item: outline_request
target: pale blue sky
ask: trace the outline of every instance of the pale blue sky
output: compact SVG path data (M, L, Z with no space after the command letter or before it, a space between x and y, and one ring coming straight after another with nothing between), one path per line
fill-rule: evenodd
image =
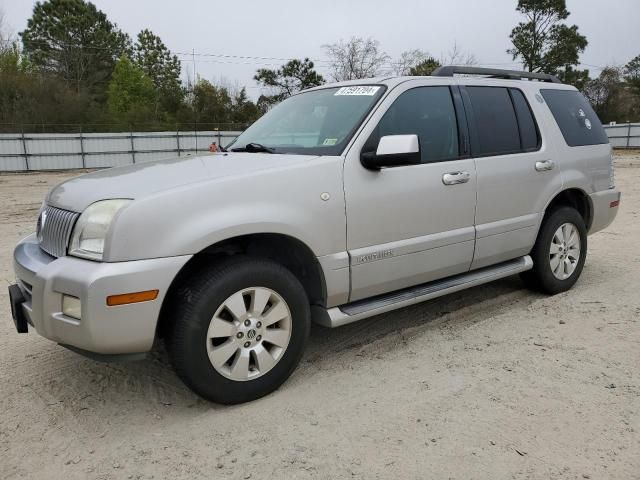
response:
M177 2L153 0L94 0L95 4L133 38L142 28L151 28L175 52L182 52L183 73L193 72L192 56L185 55L193 49L200 54L286 58L307 56L321 60L325 58L321 45L354 35L377 38L386 52L395 58L404 50L420 48L438 57L447 52L455 42L464 50L474 54L479 64L507 68L518 67L504 51L510 46L508 35L519 19L515 10L516 0L395 0L391 1L365 0L306 2L298 0L236 1L184 0ZM581 33L587 36L590 44L580 60L595 74L606 64L623 64L640 53L640 0L568 0L569 21L578 25ZM279 64L282 60L245 59L233 57L196 56L196 70L201 77L217 80L224 78L229 82L247 86L254 98L259 92L252 77L257 68ZM0 8L5 12L5 22L16 32L23 30L35 2L31 0L0 0ZM328 73L325 64L320 61L317 66L321 73Z

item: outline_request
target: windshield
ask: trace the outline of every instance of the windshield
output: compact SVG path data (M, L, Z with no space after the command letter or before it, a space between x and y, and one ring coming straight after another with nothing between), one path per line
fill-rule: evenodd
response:
M271 153L290 153L314 155L339 155L357 128L385 90L384 86L372 85L321 89L299 94L286 99L267 113L244 132L226 148L232 151L264 152L266 147Z

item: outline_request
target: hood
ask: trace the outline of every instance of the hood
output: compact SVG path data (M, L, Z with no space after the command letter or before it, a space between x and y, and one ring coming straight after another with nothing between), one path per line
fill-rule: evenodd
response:
M47 204L67 210L81 212L89 205L99 200L119 198L136 199L170 189L208 180L243 175L269 169L282 167L306 161L309 157L298 155L230 152L226 153L210 154L155 161L101 170L65 181L51 190L47 198Z

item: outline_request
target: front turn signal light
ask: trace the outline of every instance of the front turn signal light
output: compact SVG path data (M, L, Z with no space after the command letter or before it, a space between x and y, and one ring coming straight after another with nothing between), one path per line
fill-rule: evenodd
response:
M147 291L137 292L114 295L109 296L105 299L108 306L116 306L137 303L151 301L156 299L159 293L159 290L149 290Z

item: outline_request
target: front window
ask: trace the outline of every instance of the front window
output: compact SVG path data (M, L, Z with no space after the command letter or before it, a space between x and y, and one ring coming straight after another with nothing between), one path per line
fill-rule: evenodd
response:
M459 157L458 131L455 108L449 87L445 86L429 86L410 89L400 95L386 112L364 146L363 151L368 152L375 152L382 136L414 134L418 136L421 150L421 163L430 163L455 159Z
M385 87L380 85L357 86L329 88L302 93L289 98L272 109L244 132L227 148L232 151L262 151L266 150L276 153L291 153L307 155L339 155L342 151L365 117L384 92Z

